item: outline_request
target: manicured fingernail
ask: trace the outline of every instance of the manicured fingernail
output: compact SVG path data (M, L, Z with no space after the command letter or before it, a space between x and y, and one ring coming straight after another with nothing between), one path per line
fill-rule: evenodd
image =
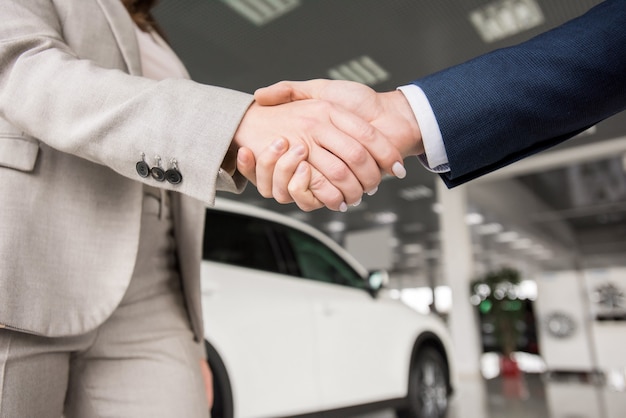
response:
M375 194L378 190L378 187L375 187L375 188L367 192L367 195L371 196Z
M406 175L406 170L403 165L399 162L395 162L392 167L392 171L395 176L401 179L403 179Z
M340 212L346 212L348 208L346 203L344 202L341 203L339 208Z
M271 145L272 149L277 152L281 152L284 148L285 147L285 143L284 139L280 138L275 140L274 140Z
M361 204L362 200L363 199L359 199L358 201L351 205L354 207L355 207Z

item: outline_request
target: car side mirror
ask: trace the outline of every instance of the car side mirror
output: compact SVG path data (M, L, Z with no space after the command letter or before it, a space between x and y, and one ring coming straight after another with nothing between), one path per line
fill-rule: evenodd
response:
M372 294L372 296L376 296L377 293L384 287L388 285L389 281L389 275L387 271L383 270L377 270L369 273L367 282L368 284L368 288Z

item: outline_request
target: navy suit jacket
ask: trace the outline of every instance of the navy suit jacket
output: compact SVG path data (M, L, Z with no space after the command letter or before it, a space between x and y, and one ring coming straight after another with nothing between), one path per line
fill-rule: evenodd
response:
M578 18L521 44L495 51L413 82L424 91L429 100L440 127L451 170L441 176L449 188L463 183L557 144L577 134L604 119L626 109L626 0L606 0Z

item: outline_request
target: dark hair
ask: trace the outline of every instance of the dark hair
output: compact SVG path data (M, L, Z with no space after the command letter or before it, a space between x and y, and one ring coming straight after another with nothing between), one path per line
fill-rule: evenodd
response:
M157 24L151 13L151 9L155 6L158 0L121 0L124 5L127 9L133 20L143 31L147 31L151 29L154 29L160 32Z

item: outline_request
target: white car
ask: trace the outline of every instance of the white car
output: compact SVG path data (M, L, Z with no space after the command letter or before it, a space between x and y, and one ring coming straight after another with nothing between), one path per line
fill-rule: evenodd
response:
M393 408L399 417L439 418L445 416L452 387L450 343L445 325L436 316L424 316L388 296L388 291L383 286L387 275L383 272L370 273L334 241L314 228L288 217L240 203L218 199L214 208L207 211L203 261L201 266L206 344L209 361L214 374L215 405L212 411L213 418L246 418L312 416L347 416L360 411Z

